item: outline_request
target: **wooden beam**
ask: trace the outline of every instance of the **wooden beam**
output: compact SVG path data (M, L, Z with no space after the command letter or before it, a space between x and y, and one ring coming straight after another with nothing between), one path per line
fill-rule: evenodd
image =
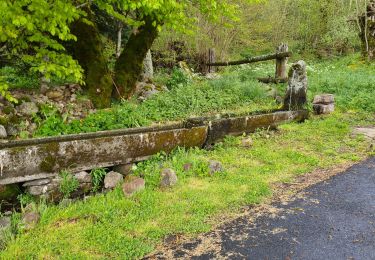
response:
M250 57L246 59L235 61L225 62L223 62L209 63L205 65L209 66L226 66L237 65L253 63L263 61L278 59L289 57L293 56L292 55L292 52L279 52L281 53L277 53L264 55L254 57Z

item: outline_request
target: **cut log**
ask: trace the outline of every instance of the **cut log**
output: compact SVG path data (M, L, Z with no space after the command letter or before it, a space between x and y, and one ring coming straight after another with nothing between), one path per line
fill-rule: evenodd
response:
M209 63L205 65L209 66L226 66L237 65L253 63L261 61L265 61L269 60L280 59L293 56L292 55L292 52L279 52L281 53L277 53L264 55L254 57L250 57L246 59L242 60L226 62L223 62Z

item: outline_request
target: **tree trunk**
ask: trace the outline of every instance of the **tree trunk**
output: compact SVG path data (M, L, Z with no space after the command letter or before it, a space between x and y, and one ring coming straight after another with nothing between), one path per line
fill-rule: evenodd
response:
M373 0L368 4L366 12L363 15L359 16L360 36L362 44L362 52L364 56L365 57L369 60L374 60L375 58L375 1Z
M135 90L137 80L141 76L143 68L143 62L145 58L148 51L151 47L158 34L157 28L153 24L153 20L146 16L145 20L145 24L139 28L137 32L133 32L125 46L125 48L116 62L115 67L115 79L116 87L113 93L116 98L130 98Z
M82 68L84 69L86 86L83 88L87 91L90 98L96 108L102 108L109 107L111 103L111 98L113 85L110 73L107 66L107 61L103 53L104 47L100 37L99 32L95 25L85 23L81 19L72 25L71 31L77 37L77 41L74 43L73 50L74 56L78 61Z

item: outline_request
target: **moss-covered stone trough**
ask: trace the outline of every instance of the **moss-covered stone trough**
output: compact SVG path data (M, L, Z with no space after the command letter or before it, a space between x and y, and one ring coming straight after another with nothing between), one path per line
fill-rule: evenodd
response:
M77 172L100 167L107 167L141 161L161 151L169 152L177 147L203 147L208 144L214 143L227 135L239 135L245 132L252 132L259 128L265 128L274 127L279 124L292 121L301 121L308 117L307 111L280 111L272 113L235 117L203 118L190 119L184 122L166 126L115 130L73 135L23 140L9 141L0 143L0 185L22 182L55 176L62 170L68 170L72 172Z

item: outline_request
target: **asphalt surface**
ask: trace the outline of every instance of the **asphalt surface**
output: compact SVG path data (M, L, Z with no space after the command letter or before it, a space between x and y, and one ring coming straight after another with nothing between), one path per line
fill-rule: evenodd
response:
M172 251L172 258L191 259L281 259L327 259L331 260L338 259L375 259L375 156L324 182L312 186L305 190L296 199L286 203L273 204L275 214L268 214L259 217L252 221L245 217L236 220L215 231L209 233L195 241L176 246ZM162 252L154 258L166 258Z

